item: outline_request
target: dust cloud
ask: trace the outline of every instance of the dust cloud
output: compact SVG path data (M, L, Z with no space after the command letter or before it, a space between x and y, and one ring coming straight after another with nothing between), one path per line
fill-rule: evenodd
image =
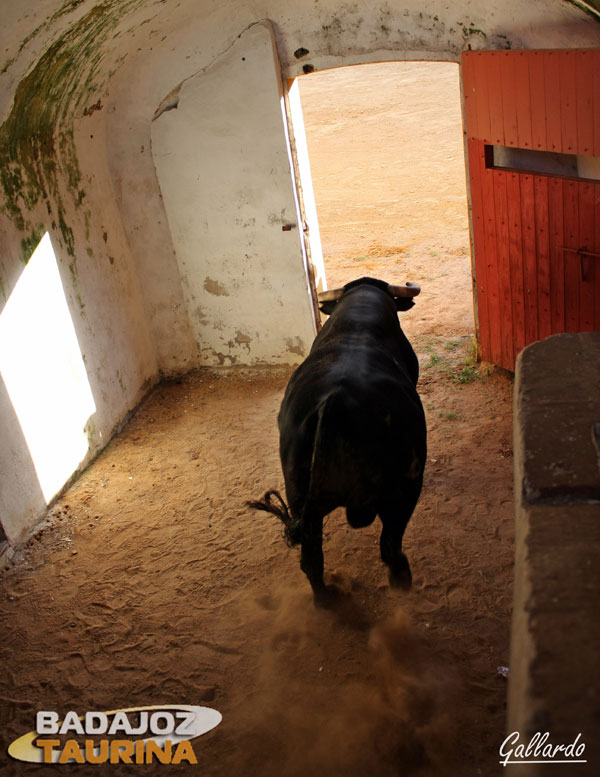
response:
M254 718L238 740L238 752L245 752L243 773L295 777L308 774L353 777L375 774L379 777L425 773L429 775L451 774L455 762L458 722L453 713L460 686L452 670L436 656L425 631L414 624L402 606L379 623L363 611L349 592L336 611L315 610L304 593L286 587L273 596L244 602L250 630L260 625L264 647L253 673L254 687L244 690L245 708L254 710ZM331 653L335 633L341 630L353 631L353 649L362 651L362 672L348 671L335 682L336 693L332 694L329 675L338 673L344 658Z

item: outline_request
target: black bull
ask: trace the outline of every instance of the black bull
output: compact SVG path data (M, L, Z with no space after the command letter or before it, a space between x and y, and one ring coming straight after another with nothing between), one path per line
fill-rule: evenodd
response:
M289 509L276 491L269 491L262 502L249 502L251 506L276 514L285 524L284 533L289 545L301 544L301 567L310 581L317 604L327 604L337 592L323 581L322 519L336 507L345 506L348 523L355 528L368 526L378 514L382 522L380 548L382 561L388 566L391 585L410 589L412 572L402 549L403 534L421 493L426 455L426 426L423 408L417 390L418 360L398 321L397 310L407 310L414 304L410 296L393 296L393 290L404 289L414 297L419 287L392 287L382 281L364 278L345 285L335 300L321 301L321 309L330 316L315 340L309 355L290 378L278 417L281 458Z

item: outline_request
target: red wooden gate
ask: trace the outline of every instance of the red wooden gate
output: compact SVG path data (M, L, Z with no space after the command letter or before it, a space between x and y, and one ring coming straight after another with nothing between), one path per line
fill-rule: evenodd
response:
M483 359L513 371L517 354L525 345L554 333L600 330L600 180L597 172L600 154L600 50L551 50L545 51L500 51L464 52L462 68L470 184L480 350Z

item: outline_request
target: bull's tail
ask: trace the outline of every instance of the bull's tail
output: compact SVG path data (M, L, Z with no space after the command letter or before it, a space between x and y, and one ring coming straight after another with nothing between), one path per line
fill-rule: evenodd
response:
M374 459L388 430L380 425L378 417L363 417L359 404L347 390L333 390L321 404L319 408L312 456L308 494L312 499L333 506L345 506L348 521L353 528L365 527L374 521L377 512L377 505L382 479L381 467Z
M264 495L263 500L253 501L247 501L246 504L253 509L264 511L275 515L283 522L284 526L283 534L288 545L292 547L300 543L302 538L301 531L301 522L294 519L290 512L288 507L280 493L275 490L269 490ZM273 496L277 500L278 504L273 502Z

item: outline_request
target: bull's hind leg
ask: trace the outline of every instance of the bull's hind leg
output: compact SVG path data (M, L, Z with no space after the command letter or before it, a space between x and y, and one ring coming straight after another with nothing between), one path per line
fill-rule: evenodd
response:
M336 600L338 591L335 586L327 585L323 581L324 565L324 558L322 546L322 537L323 517L320 513L310 512L305 508L303 520L303 537L301 543L301 568L306 575L313 590L315 605L323 607L331 607Z
M308 578L312 588L316 591L323 586L324 558L322 548L322 520L314 519L305 520L303 528L303 536L301 544L301 568Z
M382 561L388 566L390 586L410 590L412 583L412 577L409 562L402 550L402 540L407 521L399 521L397 517L389 517L385 518L381 515L383 524L380 540L380 548Z
M415 483L409 491L402 494L393 506L380 510L380 517L383 525L380 540L380 549L382 561L388 566L390 586L406 590L410 590L412 583L412 575L408 560L402 549L402 543L404 532L418 500L421 489L421 483Z

